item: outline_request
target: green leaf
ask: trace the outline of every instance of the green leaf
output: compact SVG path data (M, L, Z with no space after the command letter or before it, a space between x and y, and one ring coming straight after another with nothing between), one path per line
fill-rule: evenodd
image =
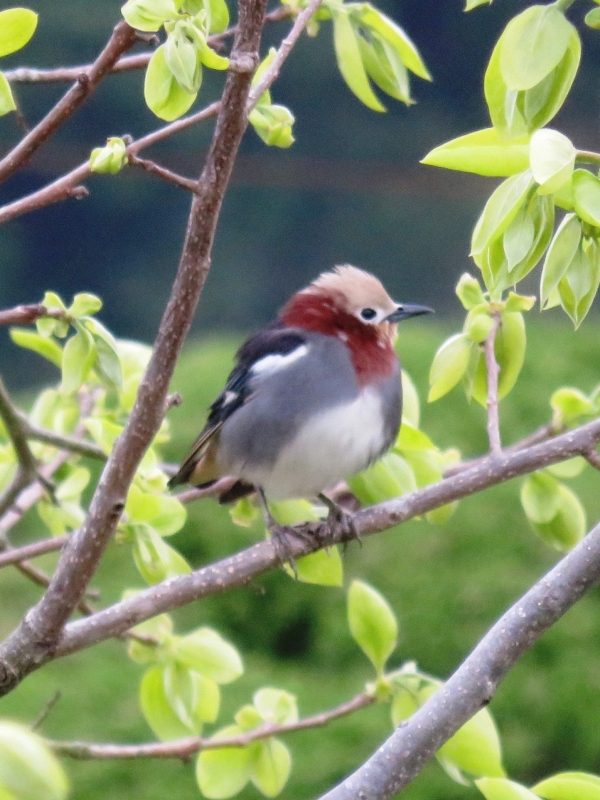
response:
M11 328L9 332L12 341L19 346L34 351L59 367L61 367L63 355L61 347L54 341L43 337L38 334L23 328Z
M230 17L227 3L223 0L209 0L210 16L210 20L209 33L213 34L223 32L228 27Z
M362 60L357 36L348 13L345 7L335 11L333 15L334 43L338 67L346 83L353 93L368 107L376 111L382 112L386 110L375 95L370 85Z
M586 517L585 512L577 496L566 486L559 484L559 499L558 512L550 522L540 524L531 522L534 530L549 546L559 551L566 551L573 547L582 539L586 532Z
M0 117L12 111L16 110L16 106L9 83L4 74L0 72Z
M568 424L573 422L584 416L595 416L597 412L595 404L578 389L567 387L563 387L552 394L550 401L550 405L558 418L558 422L562 424Z
M197 686L197 703L195 711L195 717L203 722L214 723L218 716L221 698L218 684L214 681L194 671L193 676Z
M416 490L417 486L413 471L404 458L396 453L391 452L356 476L347 480L352 491L363 505L370 505L398 497Z
M493 719L488 709L482 709L458 730L442 747L437 754L438 758L448 761L461 771L477 776L504 777L505 772L502 766L502 757L500 739Z
M471 10L484 4L491 4L492 0L466 0L465 9L463 9L467 12Z
M386 661L396 646L398 630L395 615L387 602L380 593L362 581L354 580L351 585L348 594L348 619L351 633L354 639L372 663L378 674L382 674Z
M155 530L150 525L143 523L132 525L134 532L133 555L136 566L144 579L150 584L155 584L177 575L186 574L191 571L190 566L178 552L169 546Z
M415 387L410 377L406 371L402 369L401 374L402 396L403 403L402 414L403 421L407 422L416 428L418 428L420 416L420 408L419 397Z
M202 73L198 50L185 34L185 23L177 23L174 29L168 36L164 48L164 55L166 63L174 78L182 89L195 96L199 91L202 80Z
M527 207L522 207L519 211L506 230L502 238L502 242L507 264L507 269L509 273L526 258L534 243L535 239L535 230L534 221Z
M0 786L20 800L65 800L69 789L67 777L60 763L40 737L24 726L14 722L0 721Z
M529 165L529 136L524 136L509 140L502 138L496 128L488 128L461 136L437 147L431 151L420 162L424 164L488 176L506 177L525 171Z
M299 581L312 584L327 586L343 586L343 565L337 545L296 559L296 572Z
M200 60L207 68L222 71L228 69L230 63L229 58L222 56L212 49L209 45L205 43L200 48Z
M509 312L515 312L520 311L525 312L531 310L535 304L536 296L530 296L520 295L510 291L505 304L505 310Z
M534 179L540 186L537 193L544 194L549 194L553 193L570 180L574 169L576 150L569 138L559 132L551 129L542 129L535 132L531 138L530 147L530 157L531 169Z
M87 293L79 293L74 296L73 302L66 312L72 317L76 318L96 314L102 307L103 303L97 296Z
M498 186L487 202L473 232L471 247L471 255L481 254L485 248L505 231L516 216L533 184L533 177L530 171L526 171L510 177Z
M504 778L494 777L485 777L475 781L475 785L477 786L487 800L535 800L536 795L522 785Z
M500 67L503 79L509 88L517 91L529 89L536 85L554 69L564 57L573 28L561 11L553 5L535 5L528 8L509 22L499 40L500 54Z
M256 505L247 497L243 497L230 507L229 511L232 521L237 525L244 527L250 527L256 519L260 516L260 512Z
M242 790L251 777L256 759L257 753L257 746L252 746L243 748L233 747L218 749L209 749L200 752L197 763L196 772L196 777L200 790L204 796L210 800L222 800L233 796ZM233 737L243 732L237 725L231 725L220 730L212 739Z
M462 275L455 289L455 291L461 303L466 310L472 310L475 306L483 304L485 300L479 281L469 273L465 271Z
M292 724L298 721L298 711L296 698L294 695L282 690L267 687L259 690L253 695L253 702L256 709L264 722L276 725Z
M583 471L587 465L587 463L583 457L577 457L551 465L545 470L557 478L566 479L575 477Z
M419 708L416 696L402 687L400 690L396 690L393 696L391 710L392 722L395 728L402 722L410 717Z
M144 716L151 729L160 740L167 741L199 734L201 727L200 721L193 719L189 725L182 721L170 704L165 691L164 680L164 667L154 666L145 672L140 685L140 705Z
M578 249L581 239L581 223L575 214L566 214L556 232L548 250L541 275L540 298L541 306L545 307L551 294L566 273Z
M288 148L294 141L292 127L295 121L293 114L285 106L270 104L259 104L250 114L248 119L253 126L256 132L267 145Z
M517 380L524 362L526 346L526 337L524 321L521 313L504 311L501 315L501 324L495 340L495 356L500 369L498 384L498 396L501 400L511 391ZM475 377L471 389L472 397L485 408L487 403L487 381L485 363L482 353L480 354Z
M203 627L186 636L177 638L174 644L174 655L180 662L218 683L226 684L236 680L243 672L243 666L242 661L236 649L222 638L218 633L208 627Z
M65 394L73 394L78 391L89 375L97 354L95 343L93 338L87 330L79 328L77 333L67 341L62 354L62 373L61 392Z
M584 221L595 227L600 227L600 181L597 177L587 170L583 169L577 169L573 174L572 188L573 194L573 202L575 210L578 216Z
M500 68L500 40L493 50L484 78L484 92L492 123L502 137L507 138L517 138L525 137L529 131L523 115L517 106L518 93L509 90L502 76Z
M532 792L548 800L600 800L600 778L596 775L580 772L565 772L553 776L544 780L532 787Z
M561 305L573 321L576 330L587 314L595 297L600 281L600 253L597 243L593 241L583 242L577 250L567 270L558 287Z
M524 482L521 488L521 502L528 518L535 523L546 523L551 521L558 513L560 501L559 483L551 476L542 472L537 472L529 476Z
M0 57L11 54L23 48L29 41L32 37L37 27L38 15L30 9L24 8L11 8L0 12Z
M406 68L425 80L431 80L431 77L416 47L404 30L388 17L369 3L361 3L357 4L347 4L359 18L362 24L390 44L397 52Z
M464 334L468 339L477 344L481 344L488 336L494 326L494 322L489 312L470 313L467 317L464 328Z
M56 498L60 500L79 499L83 491L89 483L91 475L89 470L84 467L79 466L73 468L67 478L60 483L55 492Z
M118 137L112 137L107 140L106 146L99 148L95 148L91 151L89 165L91 171L102 174L118 174L128 161L127 149L124 140ZM79 314L73 314L73 316L79 316L83 314L92 314L97 312L93 310L91 311L84 311ZM92 295L85 295L86 298L91 298L95 296ZM99 302L101 307L102 303L98 298L94 298Z
M429 374L430 389L428 397L428 402L433 402L446 394L461 380L468 366L471 353L471 344L465 334L456 334L445 341L435 354Z
M194 716L197 700L196 684L190 669L175 661L170 661L163 667L163 683L165 696L169 705L179 719L190 731L196 727Z
M408 105L412 104L408 74L407 70L397 52L387 42L376 39L369 41L359 35L358 40L362 61L369 77L380 89L392 97Z
M173 0L129 0L121 7L121 13L130 26L138 30L149 32L154 32L158 31L164 22L170 19L177 17L177 6Z
M600 30L600 9L596 8L597 9L593 9L587 13L584 19L585 24L589 27L593 29Z
M276 797L283 789L288 779L291 768L291 758L288 748L280 741L274 737L260 742L257 755L252 774L252 781L260 792L267 797Z
M234 716L235 721L243 731L249 731L263 724L264 722L263 718L257 710L254 705L246 704L239 709Z
M161 45L154 51L147 68L144 86L144 95L146 103L152 112L161 119L169 122L174 120L186 113L194 102L196 95L188 92L181 87L168 67L165 55L165 45Z

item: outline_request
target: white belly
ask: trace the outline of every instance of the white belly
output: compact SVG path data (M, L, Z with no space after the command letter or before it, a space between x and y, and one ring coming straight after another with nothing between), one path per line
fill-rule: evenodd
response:
M380 395L376 392L367 388L354 401L327 410L315 416L301 428L296 438L283 449L273 468L245 468L241 477L263 488L269 499L278 500L300 497L311 497L362 470L380 454L384 446L384 423Z

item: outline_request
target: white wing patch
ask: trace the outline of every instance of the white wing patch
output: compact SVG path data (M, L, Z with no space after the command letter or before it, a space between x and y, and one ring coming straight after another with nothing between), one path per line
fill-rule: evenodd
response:
M270 374L285 368L305 356L308 352L308 346L303 344L286 354L272 354L265 356L252 365L251 371L253 375L263 375Z

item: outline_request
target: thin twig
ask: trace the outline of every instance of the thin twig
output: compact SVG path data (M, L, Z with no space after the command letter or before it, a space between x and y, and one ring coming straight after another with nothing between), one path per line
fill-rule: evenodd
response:
M107 457L102 448L92 442L72 436L58 434L50 430L36 426L29 422L26 416L18 412L27 439L36 441L75 453L92 459L105 461Z
M52 709L61 698L62 694L60 690L57 690L52 697L48 700L35 721L31 726L31 730L35 731L39 729Z
M78 77L75 83L41 121L0 161L0 183L19 169L37 150L74 112L90 95L123 53L135 43L137 38L136 33L125 21L121 21L115 27L107 44L89 70Z
M48 83L71 82L78 80L81 75L89 72L92 67L91 63L79 66L51 69L36 69L23 67L5 71L4 75L10 83ZM112 74L138 70L146 67L152 56L153 52L146 52L134 55L122 57L108 71ZM283 20L291 16L292 8L282 6L265 15L265 22L275 22ZM208 43L213 48L221 44L225 39L234 35L237 30L237 26L233 26L221 33L208 36Z
M374 703L376 698L366 694L361 694L329 711L305 718L293 723L279 725L267 724L243 734L219 739L211 738L194 737L162 743L128 745L98 744L79 742L62 742L46 740L48 745L58 754L78 759L104 759L161 758L176 758L185 759L202 750L244 747L255 741L292 732L326 726L332 721L353 713Z
M597 470L600 470L600 455L595 448L593 448L582 454L588 463Z
M190 191L196 193L198 189L198 181L181 176L162 166L151 160L143 159L133 155L129 155L128 159L129 165L140 167L149 172L156 175L166 181L173 184Z
M281 43L272 61L257 83L250 91L247 104L247 113L250 113L266 90L271 86L278 76L281 68L310 19L324 0L310 0L307 6L298 15L288 34Z
M35 459L30 449L22 422L1 379L0 380L0 418L3 422L17 458L18 464L16 473L8 486L0 495L0 517L11 507L18 496L25 488L38 479L41 480L45 489L52 491L49 481L40 476Z
M498 313L492 313L493 325L483 344L485 358L487 378L487 428L491 454L497 456L502 453L499 425L498 380L500 371L495 354L495 345L496 337L500 324L500 317Z
M24 546L7 548L4 552L0 553L0 569L21 562L26 559L34 558L62 549L68 538L68 534L63 535L35 542Z
M9 325L26 325L35 323L39 319L45 317L61 317L65 313L58 309L48 309L42 304L29 304L27 305L20 305L10 309L0 310L0 326Z

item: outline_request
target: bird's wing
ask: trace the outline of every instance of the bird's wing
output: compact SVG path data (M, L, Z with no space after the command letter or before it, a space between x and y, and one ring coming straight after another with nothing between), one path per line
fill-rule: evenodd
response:
M198 463L217 442L215 438L228 418L232 416L238 408L249 401L260 384L260 379L287 365L306 352L306 339L300 330L285 328L280 322L251 336L242 346L236 355L237 364L229 375L226 385L223 391L210 407L206 425L194 443L178 472L168 483L171 488L188 481Z

